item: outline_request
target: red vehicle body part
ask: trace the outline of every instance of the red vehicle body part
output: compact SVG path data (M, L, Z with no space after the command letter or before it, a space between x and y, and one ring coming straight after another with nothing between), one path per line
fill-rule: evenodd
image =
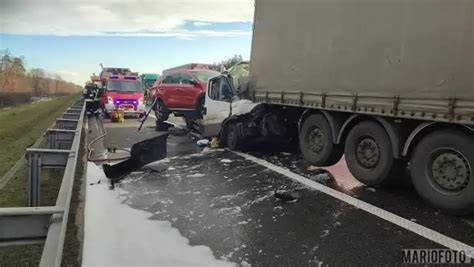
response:
M209 78L219 75L218 72L210 70L203 70L184 70L177 72L166 74L160 77L160 78L151 89L150 94L153 98L157 98L169 111L190 110L195 110L197 106L199 98L205 95Z

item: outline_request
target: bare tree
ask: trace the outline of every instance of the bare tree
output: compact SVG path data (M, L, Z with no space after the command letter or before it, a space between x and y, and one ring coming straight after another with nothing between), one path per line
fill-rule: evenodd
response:
M29 71L28 75L30 79L32 88L33 90L33 94L36 96L40 96L45 93L46 89L48 89L46 85L47 80L46 79L46 74L44 70L40 68L34 68Z
M12 56L8 50L2 50L0 53L0 70L1 86L0 91L6 90L6 87L11 86L15 79L19 75L24 75L26 70L24 65L25 65L23 57L16 57Z
M54 94L57 95L62 92L62 91L61 87L64 81L60 75L56 73L54 75L53 73L53 78L52 78L54 82Z

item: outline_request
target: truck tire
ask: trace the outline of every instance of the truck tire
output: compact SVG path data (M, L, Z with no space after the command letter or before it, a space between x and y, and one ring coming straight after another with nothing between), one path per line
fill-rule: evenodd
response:
M241 149L242 145L242 137L241 137L236 123L231 123L227 125L226 136L226 142L227 146L230 150L234 150L237 151Z
M397 173L401 173L403 167L398 160L393 159L393 151L391 141L389 136L381 125L372 121L362 121L354 126L347 136L344 149L346 162L349 169L356 179L368 186L384 186L392 183Z
M441 209L454 214L463 214L474 212L474 137L464 132L453 130L440 130L431 133L426 136L418 143L413 152L411 158L411 166L410 170L413 184L420 196L430 204Z
M342 156L343 152L342 146L334 144L332 138L332 131L329 124L323 114L314 114L306 118L300 131L299 136L299 140L300 148L304 158L311 164L318 166L331 166L338 162Z
M164 121L168 120L169 116L169 112L166 107L164 103L161 101L157 101L157 103L155 109L155 113L156 119L160 121Z

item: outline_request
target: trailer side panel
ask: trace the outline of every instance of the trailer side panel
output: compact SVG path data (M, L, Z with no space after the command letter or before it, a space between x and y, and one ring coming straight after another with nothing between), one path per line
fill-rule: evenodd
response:
M474 25L473 12L474 0L358 0L256 0L256 9L252 49L250 79L256 100L287 105L310 106L344 111L465 123L474 124L474 38L473 31Z

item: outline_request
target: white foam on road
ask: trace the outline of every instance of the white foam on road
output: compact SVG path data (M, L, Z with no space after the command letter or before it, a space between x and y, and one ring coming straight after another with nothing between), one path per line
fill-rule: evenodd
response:
M83 253L82 266L135 266L139 265L170 266L182 265L191 266L235 266L231 263L215 259L210 248L206 246L191 246L188 239L182 236L177 229L172 227L171 223L167 221L149 220L151 213L133 209L122 202L120 196L124 191L119 189L109 190L108 183L102 170L93 163L88 163L87 170L87 183L85 212ZM89 185L92 183L96 183L100 180L100 184Z
M294 173L289 170L273 164L267 161L248 154L232 151L236 154L248 160L263 166L274 171L314 189L347 203L351 205L374 215L380 218L397 225L405 229L439 244L454 250L474 253L474 247L449 237L426 227L414 222L382 209L336 190L302 176L298 174Z

